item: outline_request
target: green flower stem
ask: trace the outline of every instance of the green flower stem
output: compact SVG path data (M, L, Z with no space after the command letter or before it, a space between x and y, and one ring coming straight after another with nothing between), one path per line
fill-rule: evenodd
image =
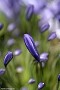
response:
M57 84L57 89L55 90L59 90L59 80Z
M41 80L42 82L43 74L42 62L40 64L40 68Z

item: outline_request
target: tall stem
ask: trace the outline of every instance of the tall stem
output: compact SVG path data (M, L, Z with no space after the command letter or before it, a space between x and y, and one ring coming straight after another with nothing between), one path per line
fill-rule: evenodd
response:
M57 89L56 90L60 89L59 88L59 80L57 84Z
M40 70L41 74L40 72L41 76L41 80L42 82L43 72L42 63L40 63Z

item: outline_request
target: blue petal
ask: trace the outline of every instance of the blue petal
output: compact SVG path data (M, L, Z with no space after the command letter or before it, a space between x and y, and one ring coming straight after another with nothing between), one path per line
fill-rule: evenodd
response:
M5 69L0 69L0 75L3 75L5 73Z
M22 51L18 49L14 51L13 54L13 55L17 56L21 54L22 52Z
M34 58L38 61L40 61L39 53L38 52L33 39L29 34L24 34L24 41L27 48Z
M42 82L40 82L38 85L38 90L40 90L46 85Z
M47 60L48 60L48 53L44 52L45 53L40 54L40 61L43 62Z
M57 36L55 32L52 32L48 37L48 41L55 39Z
M36 82L35 81L32 77L28 82L28 84L32 84Z
M34 12L34 6L33 5L29 5L29 7L27 7L26 14L26 19L29 20L30 20Z
M10 25L9 23L7 30L10 32L14 30L15 30L16 26L15 23L11 23Z
M9 51L4 58L4 62L5 68L9 62L10 62L13 57L13 53Z
M35 46L38 47L39 45L39 41L35 41Z
M39 25L41 34L43 32L44 32L49 29L50 25L47 23L41 25Z
M7 41L7 46L13 46L11 45L15 44L15 39L12 38Z

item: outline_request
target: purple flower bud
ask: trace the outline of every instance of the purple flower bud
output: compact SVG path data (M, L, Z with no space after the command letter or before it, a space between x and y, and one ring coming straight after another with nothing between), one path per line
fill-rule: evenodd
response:
M10 51L9 51L4 58L4 62L5 68L9 62L10 62L13 57L13 53Z
M13 54L13 55L17 56L21 54L22 52L22 51L18 49L14 51Z
M40 31L41 33L44 32L49 29L50 25L47 23L43 24L39 27L41 28Z
M5 73L5 69L0 69L0 75L3 75Z
M23 87L19 90L28 90L28 88L27 87Z
M15 23L10 23L12 24L9 24L7 29L9 32L13 31L16 27Z
M58 81L60 81L60 73L58 76Z
M3 26L2 22L1 24L0 22L0 30L2 30Z
M35 46L38 47L39 45L39 41L35 41Z
M29 5L27 8L26 13L26 19L29 20L30 20L34 12L34 6L33 5Z
M43 62L47 60L48 60L48 53L44 52L45 53L40 54L40 61Z
M34 58L39 62L40 60L39 54L35 45L33 38L28 34L24 34L24 41L27 48Z
M35 81L32 77L28 82L28 84L32 84L36 82Z
M57 36L55 32L52 32L48 37L48 41L55 39Z
M13 46L11 45L15 44L15 40L12 38L8 40L7 43L8 46Z
M42 82L40 82L38 85L38 90L40 90L46 85Z

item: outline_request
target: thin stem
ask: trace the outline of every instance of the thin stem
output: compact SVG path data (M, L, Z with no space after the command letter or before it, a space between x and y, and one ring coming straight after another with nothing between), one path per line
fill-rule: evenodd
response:
M57 84L57 89L56 90L60 89L59 88L59 80Z
M40 70L41 74L40 72L41 76L41 80L42 82L43 72L42 63L40 63Z

